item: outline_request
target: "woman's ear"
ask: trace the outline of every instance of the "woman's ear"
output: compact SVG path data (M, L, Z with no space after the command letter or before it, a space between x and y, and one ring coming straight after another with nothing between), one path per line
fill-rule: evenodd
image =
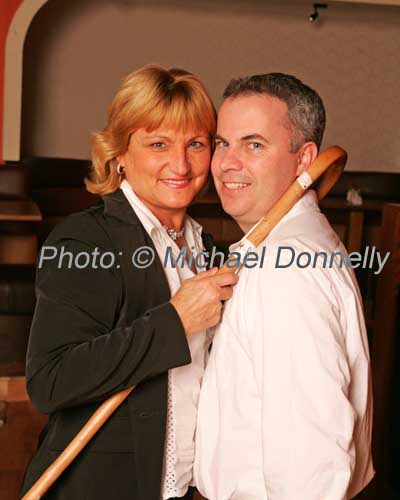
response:
M303 144L300 149L298 155L298 164L296 174L298 176L308 169L308 168L318 155L318 150L317 145L313 142L310 141Z
M133 134L133 132L131 132L128 137L128 139L125 151L121 154L115 157L116 161L117 161L117 165L119 164L125 168L128 166L129 156L129 150L131 138Z
M121 166L125 166L125 154L121 154L116 157L117 163L118 164L123 165Z

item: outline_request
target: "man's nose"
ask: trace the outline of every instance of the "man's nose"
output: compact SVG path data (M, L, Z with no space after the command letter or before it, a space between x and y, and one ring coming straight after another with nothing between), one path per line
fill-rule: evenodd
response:
M233 148L231 149L227 149L224 153L219 159L219 165L222 171L235 170L241 170L243 167L243 163L239 155L235 152ZM215 160L218 161L216 157Z
M177 175L182 177L186 176L189 172L191 168L186 149L180 148L174 152L173 158L171 158L170 166L172 171Z

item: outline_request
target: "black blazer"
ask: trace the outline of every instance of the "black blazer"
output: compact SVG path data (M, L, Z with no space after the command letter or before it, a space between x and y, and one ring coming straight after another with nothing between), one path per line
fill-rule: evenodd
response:
M53 230L42 248L51 247L44 254L56 256L51 260L46 260L36 274L36 290L37 302L30 334L26 364L27 389L33 403L41 412L49 414L49 421L39 437L39 446L26 471L21 492L21 497L61 452L102 402L114 393L137 384L137 387L43 498L47 500L129 500L159 500L160 496L167 404L167 370L190 363L191 357L182 323L173 306L169 303L170 290L160 261L157 257L149 268L139 269L132 264L131 257L134 250L141 246L149 246L155 251L154 245L121 190L102 197L102 203L68 217ZM71 253L74 260L69 268L68 253L60 263L61 250ZM89 266L79 269L76 265L83 266L88 255L92 255ZM203 240L208 250L213 243L207 236ZM112 252L103 258L103 266L99 266L99 258L105 252ZM114 255L116 263L107 269ZM97 247L97 261L92 258Z

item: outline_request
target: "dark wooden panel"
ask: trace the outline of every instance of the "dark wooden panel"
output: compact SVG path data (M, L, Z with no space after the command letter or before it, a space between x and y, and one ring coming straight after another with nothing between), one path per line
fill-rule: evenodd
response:
M39 221L42 219L40 211L37 205L33 201L29 199L25 200L8 200L0 199L0 221L18 221L22 222L31 221Z
M0 428L0 496L2 500L14 500L18 498L18 494L25 470L36 448L39 433L47 421L47 417L41 414L34 409L30 402L16 402L7 404L6 421Z
M32 316L14 315L0 315L0 376L11 376L24 374L26 352L29 334L30 325L32 320Z
M390 204L384 206L383 214L381 251L391 251L391 256L379 276L376 300L376 309L375 326L372 347L372 362L374 390L374 427L373 444L375 465L378 469L386 472L388 465L388 432L393 403L393 397L398 397L398 391L394 393L393 389L396 342L400 334L397 313L397 309L399 301L400 279L400 205Z

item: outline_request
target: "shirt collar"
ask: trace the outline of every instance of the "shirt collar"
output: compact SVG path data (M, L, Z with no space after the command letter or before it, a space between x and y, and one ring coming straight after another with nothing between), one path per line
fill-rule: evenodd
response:
M319 210L317 194L314 189L309 189L296 203L280 220L272 230L270 234L287 221L307 211L314 210ZM247 240L247 236L250 234L260 221L258 221L243 237L243 238L229 247L230 253L236 250L242 241Z

